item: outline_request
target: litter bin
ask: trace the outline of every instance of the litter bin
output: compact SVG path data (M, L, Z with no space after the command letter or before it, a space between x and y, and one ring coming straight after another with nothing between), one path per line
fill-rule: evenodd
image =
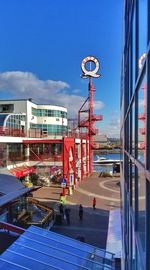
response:
M55 224L60 225L62 224L62 216L60 214L56 214L55 220Z

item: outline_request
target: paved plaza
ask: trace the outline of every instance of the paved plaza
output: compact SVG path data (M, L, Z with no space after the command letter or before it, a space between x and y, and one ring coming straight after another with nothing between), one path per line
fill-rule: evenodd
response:
M51 230L58 233L63 234L70 237L75 238L80 235L84 237L86 243L92 244L101 248L106 248L107 235L108 229L109 215L109 211L113 209L118 209L120 206L120 187L119 183L120 179L119 176L107 177L99 177L99 173L93 173L90 177L86 177L83 181L78 184L72 195L67 195L66 202L63 208L69 207L71 211L70 212L70 225L67 225L66 220L63 220L61 225L55 223ZM45 203L54 208L56 216L59 212L59 199L61 191L61 188L57 185L52 184L50 187L44 187L34 192L34 197L39 200ZM81 205L82 203L84 211L83 216L83 222L79 221L79 216L78 211L80 203ZM93 210L92 203L94 196L96 199L96 210Z

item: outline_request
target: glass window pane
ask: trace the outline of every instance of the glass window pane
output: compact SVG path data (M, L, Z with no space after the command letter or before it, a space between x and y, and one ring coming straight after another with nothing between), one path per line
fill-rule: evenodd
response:
M144 78L138 92L138 159L143 163L145 163L145 159L146 143L146 133L145 135L146 129L146 92L147 90L145 78Z
M135 167L133 163L132 164L132 209L134 213L135 211Z
M135 153L135 104L133 101L132 110L132 154L134 157Z
M132 32L132 87L134 93L135 81L135 66L136 68L135 61L135 8L134 10L133 17Z
M142 246L143 250L145 250L145 238L146 230L145 232L146 211L146 180L144 175L145 174L140 171L138 171L138 230Z
M145 0L139 0L139 57L143 55L145 52L146 54L147 42L147 1Z

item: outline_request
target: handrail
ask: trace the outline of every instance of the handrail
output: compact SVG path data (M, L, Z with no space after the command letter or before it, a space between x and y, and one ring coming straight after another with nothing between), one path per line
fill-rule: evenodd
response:
M87 132L82 132L72 131L74 130L68 131L58 132L42 134L41 129L39 132L39 129L28 129L28 131L26 132L24 132L20 129L15 129L7 127L0 126L0 136L18 137L35 138L50 138L51 136L55 136L70 137L77 138L86 139L88 136Z
M25 229L12 224L5 222L0 221L0 229L4 229L10 231L20 234L24 233L25 231Z

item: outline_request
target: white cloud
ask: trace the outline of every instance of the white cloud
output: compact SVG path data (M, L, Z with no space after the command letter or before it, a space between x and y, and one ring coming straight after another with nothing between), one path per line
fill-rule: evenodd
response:
M95 110L99 110L103 108L104 107L104 103L101 101L97 101L97 99L94 103L94 108Z
M105 123L105 120L101 122L98 125L99 130L100 134L105 134L110 138L119 138L120 136L120 121L119 117L114 115L108 122L106 121ZM105 117L103 118L105 119ZM113 116L113 113L112 114Z
M81 89L74 89L72 92L75 94L82 92L79 90Z
M115 117L110 120L110 124L111 126L116 128L120 127L120 118Z
M108 132L108 137L113 137L117 138L120 137L120 118L116 117L113 117L110 121L107 132Z
M144 108L144 97L143 99L139 99L139 106L140 108Z
M67 107L69 116L75 116L86 98L77 94L77 88L72 95L68 93L68 88L70 88L69 84L65 82L61 81L45 80L41 80L36 77L37 76L30 72L14 71L9 72L0 73L0 92L5 93L6 97L6 90L8 98L17 98L15 99L24 98L32 98L34 103L47 104L53 104ZM94 105L95 109L100 109L105 105L100 101L96 101Z
M12 71L13 72L8 72L0 73L0 90L6 90L10 91L13 95L23 97L21 96L26 97L28 98L29 94L34 98L42 98L45 93L47 94L56 93L65 88L69 88L69 86L67 83L60 81L55 81L49 80L43 81L38 79L34 74L30 72Z

